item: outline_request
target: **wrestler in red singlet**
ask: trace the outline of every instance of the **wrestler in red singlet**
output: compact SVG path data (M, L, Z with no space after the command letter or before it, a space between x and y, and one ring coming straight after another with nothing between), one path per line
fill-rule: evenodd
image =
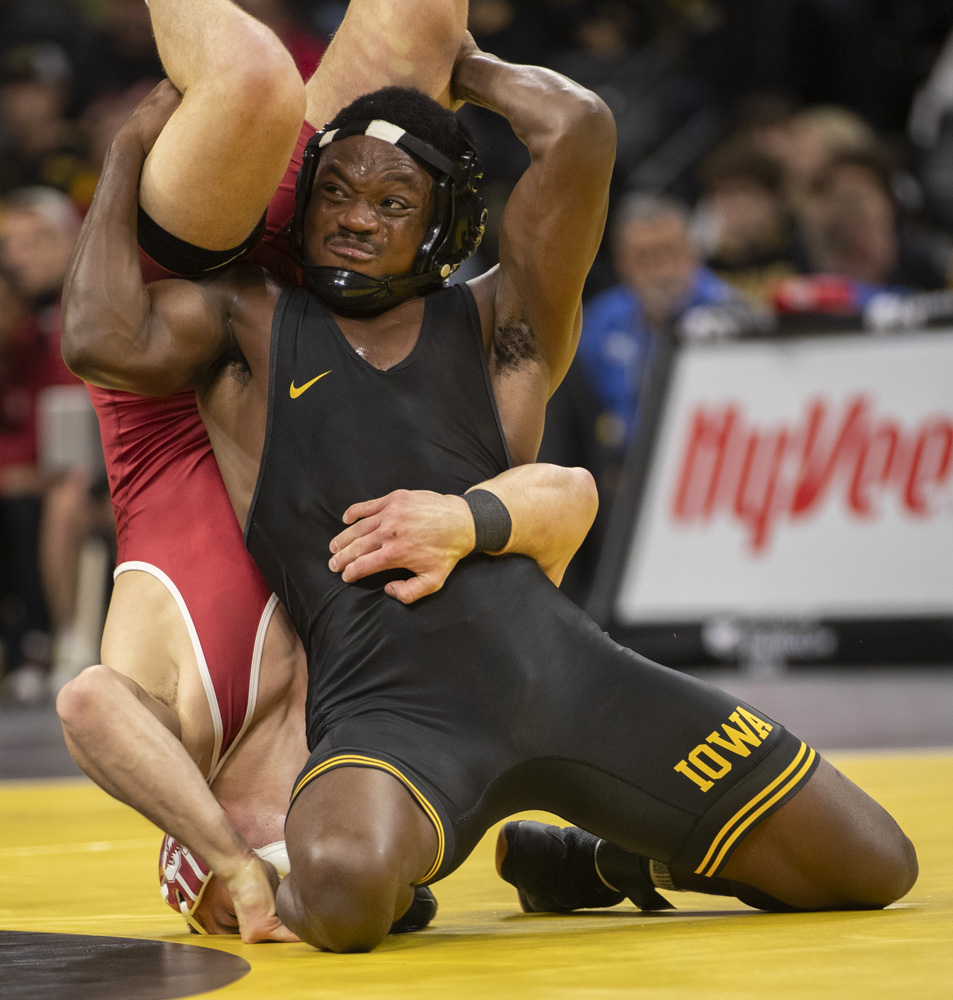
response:
M146 398L119 391L87 386L99 419L117 530L118 552L116 576L128 570L144 570L161 581L176 601L189 631L216 730L208 780L210 784L230 749L253 718L256 705L262 641L278 599L267 588L246 549L191 389L163 398ZM294 188L304 146L315 130L305 122L286 173L269 206L264 235L247 258L275 272L282 280L298 282L297 271L291 255L290 224L294 209ZM148 282L175 274L142 252L143 274Z

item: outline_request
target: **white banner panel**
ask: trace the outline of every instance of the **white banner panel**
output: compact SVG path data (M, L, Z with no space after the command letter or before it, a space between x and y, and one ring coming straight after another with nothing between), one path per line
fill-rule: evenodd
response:
M946 615L953 613L953 331L885 337L838 335L686 346L678 352L658 432L657 448L614 608L621 624L702 620L718 616L837 618Z

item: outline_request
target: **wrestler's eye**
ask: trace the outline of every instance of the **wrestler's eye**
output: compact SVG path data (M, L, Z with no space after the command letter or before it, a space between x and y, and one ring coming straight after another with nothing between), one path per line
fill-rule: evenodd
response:
M381 200L381 207L386 211L392 214L405 214L413 210L415 205L406 198L399 196L389 196Z

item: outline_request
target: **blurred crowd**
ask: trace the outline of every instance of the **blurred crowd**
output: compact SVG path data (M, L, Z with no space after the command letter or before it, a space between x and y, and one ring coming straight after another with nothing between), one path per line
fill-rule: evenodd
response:
M726 336L773 326L779 318L816 313L856 318L878 296L940 292L951 286L953 236L953 0L497 0L470 0L471 29L481 47L510 60L549 65L600 93L616 115L620 140L606 239L590 279L578 358L552 403L541 458L590 467L598 477L604 513L611 503L625 451L639 422L640 402L668 338L679 336ZM97 659L94 630L79 636L81 563L90 539L108 540L111 522L102 469L87 447L65 457L56 443L56 426L73 420L77 385L59 355L59 302L70 249L95 188L104 153L118 124L161 77L145 0L0 0L0 668L6 697L46 697L53 675L61 678ZM346 0L239 0L284 40L307 79L346 9ZM491 226L470 274L495 262L497 212L525 165L525 152L504 121L469 107L466 113L484 157ZM572 596L584 601L600 543L598 526L566 582Z

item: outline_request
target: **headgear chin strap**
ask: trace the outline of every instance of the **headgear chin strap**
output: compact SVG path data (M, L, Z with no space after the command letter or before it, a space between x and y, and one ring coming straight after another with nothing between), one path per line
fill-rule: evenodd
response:
M447 279L478 247L485 228L486 210L477 189L482 172L475 150L467 149L455 162L394 124L378 119L353 122L334 130L322 130L312 137L305 148L296 183L295 212L292 227L292 243L308 284L332 308L343 313L364 314L379 312L415 295L424 294L445 285ZM386 141L403 149L434 178L434 213L410 272L378 279L346 268L320 267L307 263L304 246L304 222L321 153L329 143L357 135L366 135Z

